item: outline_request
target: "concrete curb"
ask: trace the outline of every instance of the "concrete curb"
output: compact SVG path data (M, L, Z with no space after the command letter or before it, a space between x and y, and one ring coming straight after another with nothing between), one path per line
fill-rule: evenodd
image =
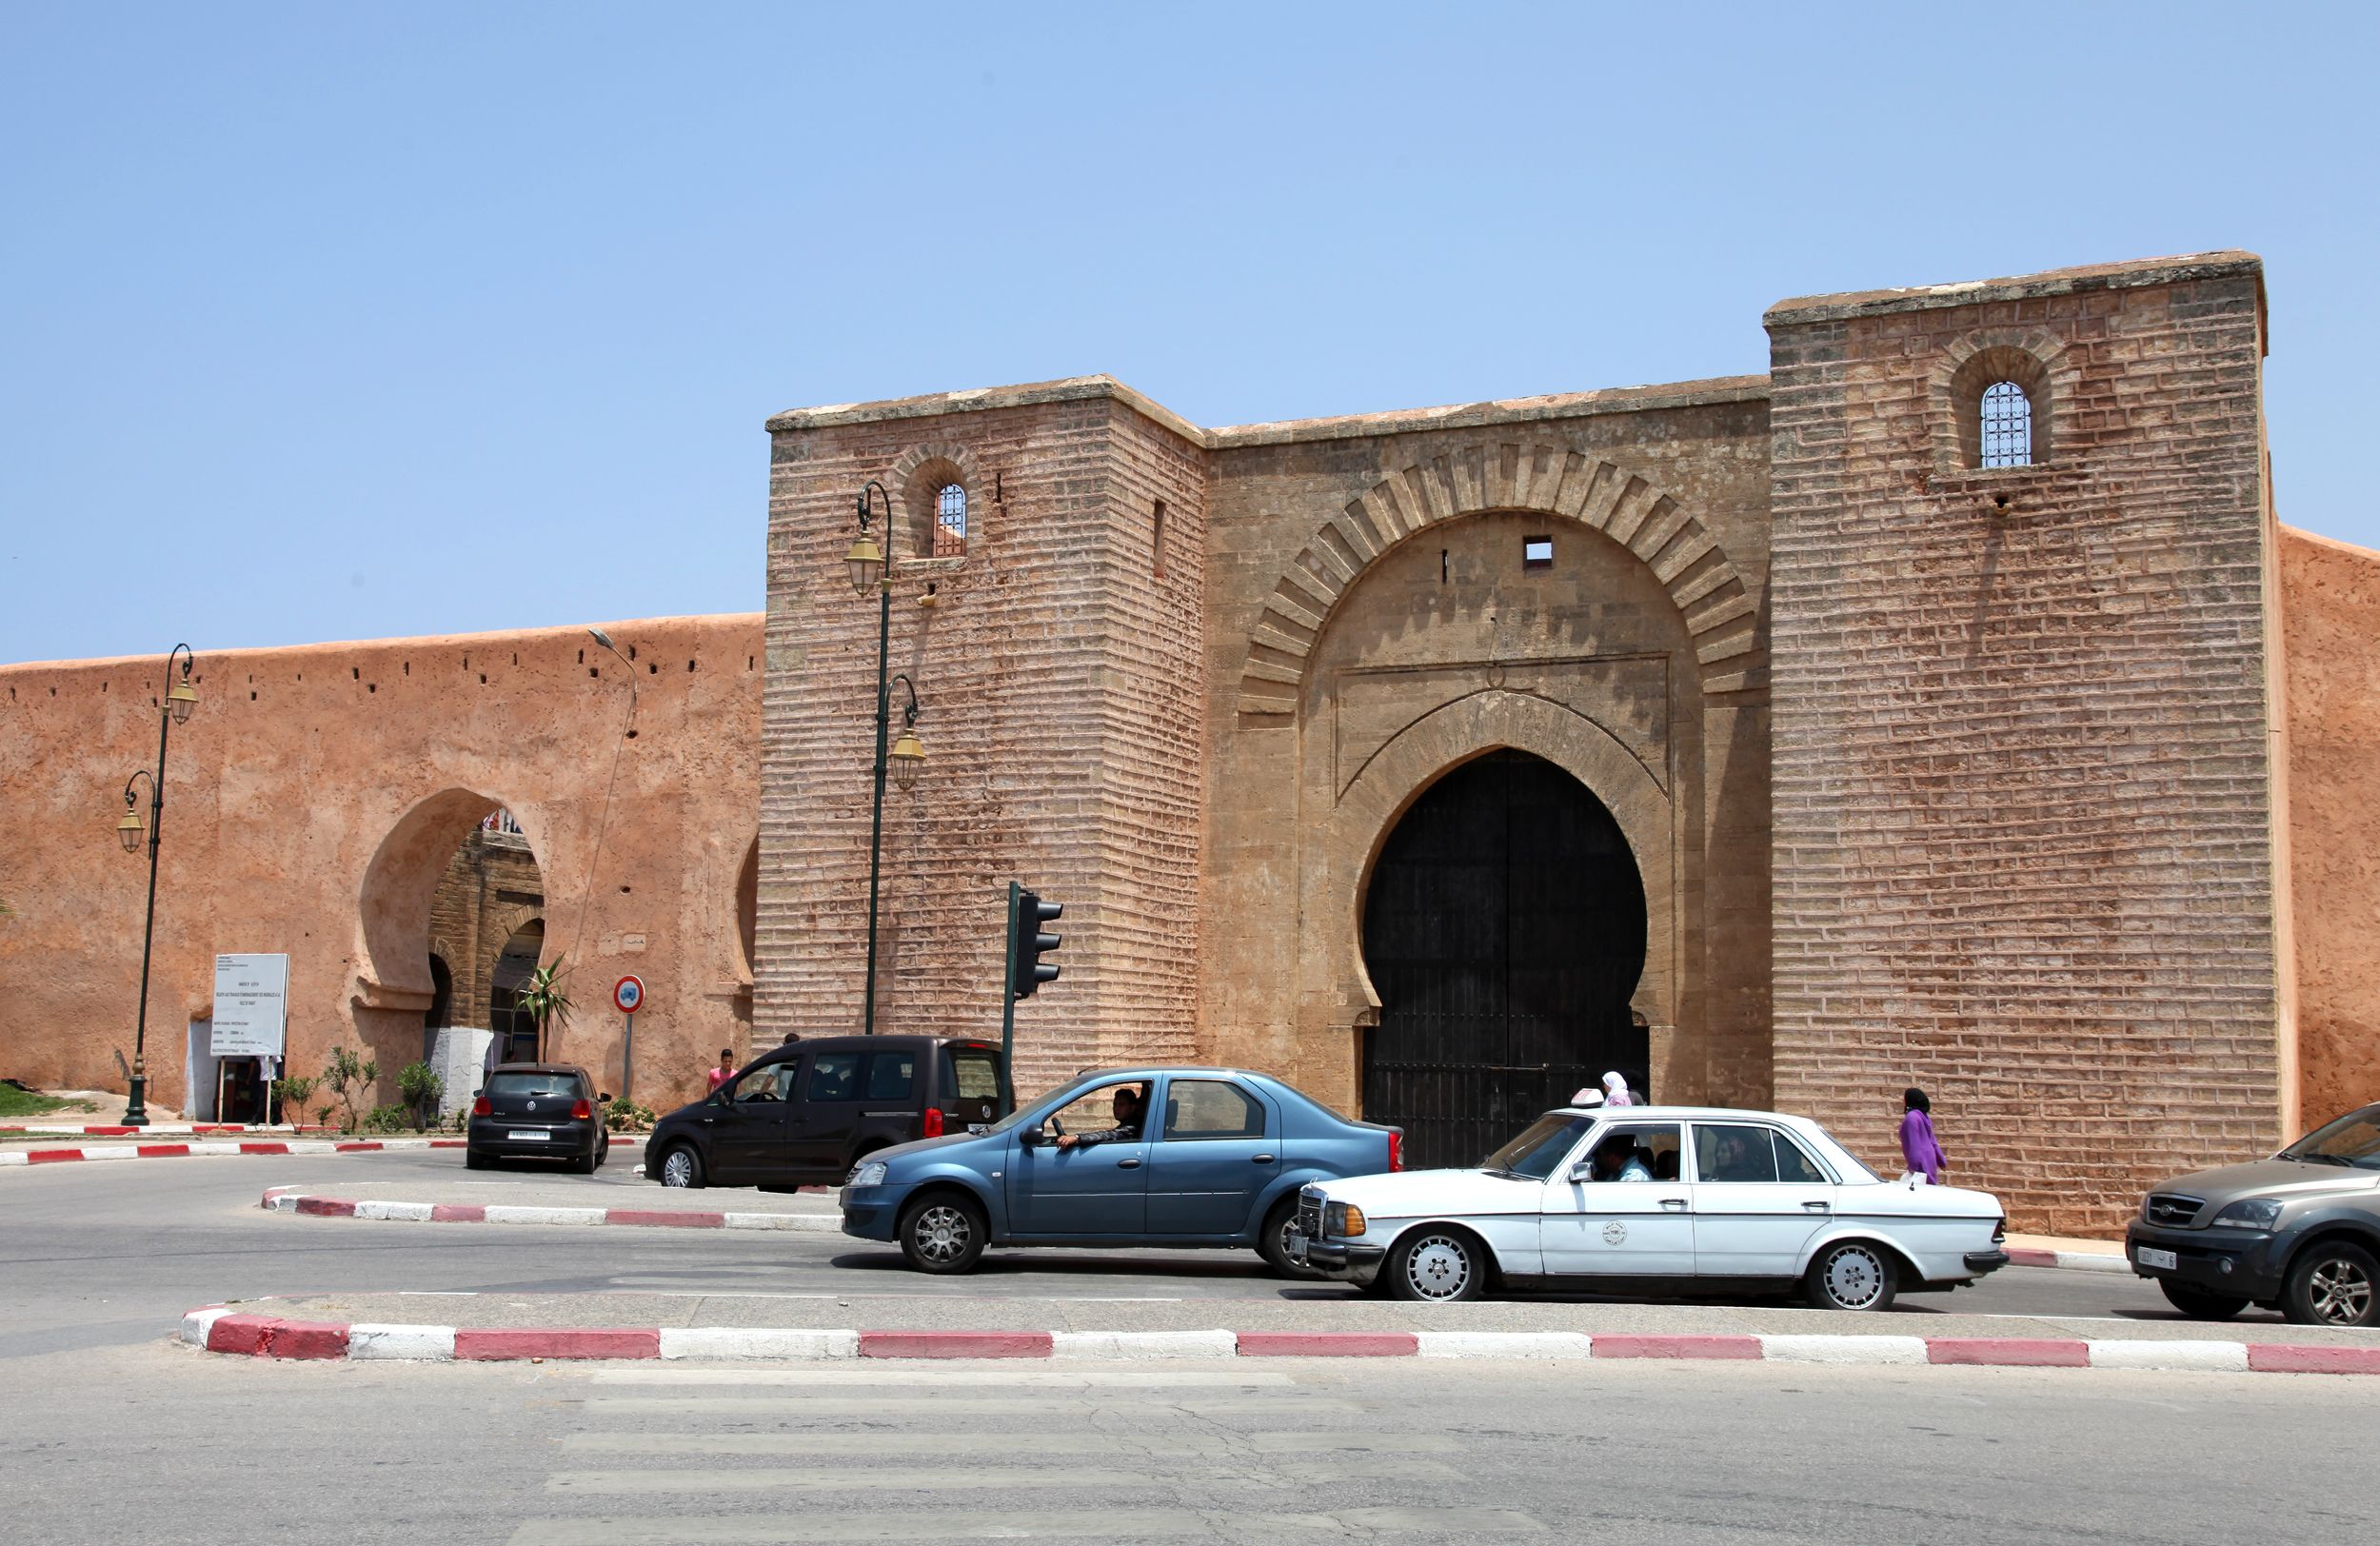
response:
M114 1124L63 1124L25 1123L0 1125L0 1136L14 1135L99 1136L121 1137L144 1135L149 1137L266 1133L297 1136L308 1133L326 1133L333 1130L316 1125L301 1125L295 1128L286 1125L263 1126L235 1123L154 1123L142 1127Z
M839 1233L840 1216L776 1213L446 1203L336 1199L305 1194L295 1187L266 1189L259 1205L265 1210L310 1217L349 1218L386 1221L723 1229Z
M206 1352L269 1358L458 1361L650 1359L782 1360L1316 1357L1386 1357L1768 1361L1845 1365L1938 1365L2245 1373L2251 1372L2380 1375L2380 1349L2228 1341L2023 1338L1931 1338L1902 1336L1659 1336L1552 1333L1191 1332L898 1331L722 1328L466 1328L291 1320L213 1305L193 1310L183 1318L180 1339Z
M2116 1273L2130 1275L2133 1270L2124 1255L2091 1252L2079 1252L2010 1247L2008 1251L2011 1265Z
M13 1150L0 1150L0 1168L73 1161L94 1161L237 1155L324 1155L428 1149L459 1149L466 1147L466 1139L391 1139L373 1140L202 1140ZM643 1142L643 1135L613 1139L615 1144Z

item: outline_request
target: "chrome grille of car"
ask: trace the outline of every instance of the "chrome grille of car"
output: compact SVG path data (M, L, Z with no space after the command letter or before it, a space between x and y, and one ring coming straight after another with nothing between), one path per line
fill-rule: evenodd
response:
M2206 1203L2203 1199L2177 1194L2150 1194L2144 1202L2143 1219L2151 1224L2165 1227L2190 1227Z
M1319 1196L1310 1191L1300 1192L1297 1217L1297 1229L1310 1239L1319 1239L1321 1233L1322 1203Z

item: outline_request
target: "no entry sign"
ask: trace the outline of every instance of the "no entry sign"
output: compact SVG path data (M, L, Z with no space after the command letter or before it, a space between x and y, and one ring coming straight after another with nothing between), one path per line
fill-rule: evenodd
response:
M617 1008L627 1014L634 1014L644 1006L645 993L644 985L637 976L627 975L619 980L614 988L614 1001Z

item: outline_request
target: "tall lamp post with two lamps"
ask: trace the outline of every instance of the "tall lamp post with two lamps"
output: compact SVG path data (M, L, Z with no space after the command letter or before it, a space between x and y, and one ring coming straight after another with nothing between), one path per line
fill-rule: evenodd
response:
M136 770L126 783L123 795L125 811L115 829L124 851L134 852L140 845L144 825L139 813L135 786L143 778L149 781L150 807L148 824L149 878L135 1051L129 1081L129 1100L121 1124L131 1127L147 1127L145 1051L146 1009L152 953L154 916L166 759L170 726L187 722L198 700L190 680L195 659L187 644L178 644L167 658L168 690L160 709L160 738L156 768ZM174 660L181 659L180 679L174 678Z
M920 710L914 684L905 673L888 677L889 618L894 573L889 554L892 505L888 494L878 481L869 480L857 498L859 531L845 558L854 592L863 599L873 587L880 596L879 659L865 982L863 1005L863 1034L874 1034L883 809L888 768L893 781L903 792L914 787L926 754L912 730ZM888 747L891 684L898 680L907 693L902 737ZM885 541L881 546L869 531L872 495L883 498Z

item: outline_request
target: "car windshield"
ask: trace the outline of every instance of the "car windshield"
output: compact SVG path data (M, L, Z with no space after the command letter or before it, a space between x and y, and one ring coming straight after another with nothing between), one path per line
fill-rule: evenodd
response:
M2306 1161L2380 1170L2380 1105L2365 1107L2335 1120L2281 1152L2281 1158Z
M1102 1076L1092 1073L1084 1073L1056 1091L1030 1105L1020 1105L1008 1115L989 1126L987 1133L1001 1133L1012 1129L1029 1112L1044 1113L1061 1109L1077 1098L1081 1090Z
M1481 1162L1479 1169L1535 1179L1545 1179L1593 1125L1593 1118L1550 1112Z

